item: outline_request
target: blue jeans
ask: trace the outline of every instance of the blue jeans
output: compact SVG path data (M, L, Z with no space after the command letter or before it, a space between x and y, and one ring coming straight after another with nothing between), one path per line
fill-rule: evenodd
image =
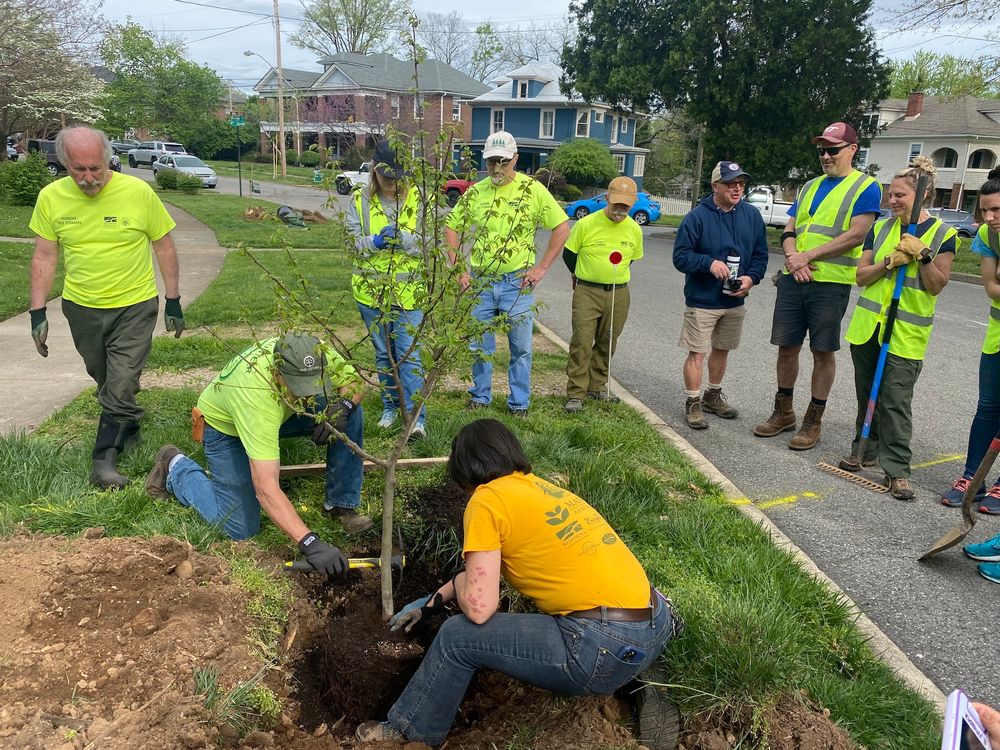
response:
M507 404L510 409L527 409L530 401L530 384L532 353L533 309L534 297L530 288L521 289L524 271L516 271L492 277L485 276L473 277L473 288L479 291L473 315L478 322L489 323L502 316L509 317L510 327L507 334L510 353L508 372L510 395ZM493 332L486 332L479 340L470 343L470 350L476 355L472 367L473 386L468 390L473 401L488 405L492 400L492 386L493 364L491 359L483 359L480 355L492 356L497 348Z
M981 354L979 373L979 395L977 409L970 430L964 476L967 480L973 477L988 449L990 443L1000 430L1000 354Z
M375 350L375 361L381 388L381 395L384 411L398 411L400 406L400 389L394 377L392 362L396 362L402 383L403 401L406 412L411 412L414 405L413 397L425 386L420 356L419 346L415 347L404 362L402 358L413 344L415 332L423 320L423 311L393 307L389 315L389 321L384 321L382 311L358 302L358 308ZM425 417L425 408L421 408L419 420L423 421Z
M259 530L261 509L251 478L249 459L240 438L227 435L205 424L203 444L211 479L195 461L185 456L178 460L167 476L166 487L182 505L194 508L208 523L218 526L230 539L241 540L254 536ZM328 445L326 459L325 508L341 507L355 508L359 505L363 466L361 458L341 441L333 441ZM292 415L280 428L279 437L311 436L316 424L313 418L302 415ZM350 439L359 445L363 443L363 414L360 404L350 418L345 432ZM318 397L317 408L325 408L324 398Z
M477 670L483 668L496 670L534 686L567 695L611 694L651 665L660 654L671 634L671 612L661 598L653 621L633 622L614 622L538 614L496 613L483 625L476 625L461 614L449 618L441 627L416 673L388 713L388 722L410 740L436 745L445 739L471 679Z

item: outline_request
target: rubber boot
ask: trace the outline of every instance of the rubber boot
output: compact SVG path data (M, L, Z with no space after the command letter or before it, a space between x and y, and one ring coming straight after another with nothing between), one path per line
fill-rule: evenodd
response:
M124 489L128 484L129 480L118 472L117 465L118 454L123 447L129 423L119 423L107 416L102 414L99 422L96 441L92 454L92 470L89 482L94 486L101 489Z
M790 441L788 447L793 450L808 450L813 448L819 440L821 428L821 420L826 406L819 406L810 402L799 431Z
M774 401L774 410L771 416L764 422L755 427L754 434L761 437L773 437L783 432L795 429L796 419L793 407L793 400L792 396L776 393Z
M119 452L121 456L130 452L142 443L142 438L140 429L140 425L138 421L125 422L125 431L122 446Z

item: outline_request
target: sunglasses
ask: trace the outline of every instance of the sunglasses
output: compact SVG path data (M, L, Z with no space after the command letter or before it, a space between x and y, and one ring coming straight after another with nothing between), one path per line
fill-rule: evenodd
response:
M817 147L817 153L820 155L824 155L834 156L838 154L843 150L847 148L853 144L844 144L844 145L832 147Z
M491 167L499 165L501 167L505 167L513 160L509 158L491 157L486 159L487 165Z

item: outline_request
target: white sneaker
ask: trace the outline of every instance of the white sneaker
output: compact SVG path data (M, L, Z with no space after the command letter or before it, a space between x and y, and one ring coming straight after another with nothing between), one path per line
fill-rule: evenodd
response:
M379 421L377 426L382 429L388 429L394 426L398 418L398 414L396 410L388 408L385 408Z
M413 427L409 440L417 440L427 438L427 430L424 422L417 422Z

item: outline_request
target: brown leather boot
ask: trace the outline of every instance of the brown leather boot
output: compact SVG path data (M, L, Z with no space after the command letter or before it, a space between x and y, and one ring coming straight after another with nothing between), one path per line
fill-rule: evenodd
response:
M754 435L762 437L772 437L786 431L795 429L796 419L793 407L793 400L791 396L778 393L775 396L773 413L765 422L755 426Z
M810 402L800 428L796 435L789 441L789 448L793 450L805 450L812 449L819 440L821 427L821 419L826 406L819 406Z

